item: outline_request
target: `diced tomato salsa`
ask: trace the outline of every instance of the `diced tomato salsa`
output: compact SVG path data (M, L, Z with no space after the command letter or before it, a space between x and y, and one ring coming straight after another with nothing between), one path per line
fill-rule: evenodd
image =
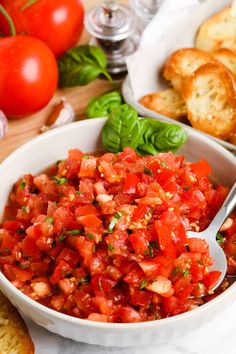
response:
M139 157L131 148L125 148L123 152L118 154L107 153L100 156L85 154L78 150L69 151L68 158L55 164L50 170L37 176L25 175L17 181L10 196L4 220L0 226L0 267L5 276L21 291L33 299L55 310L79 318L105 322L135 322L155 320L179 314L191 310L204 302L198 296L212 294L212 288L220 276L220 272L209 270L212 264L207 242L196 238L187 239L186 230L201 231L207 227L221 205L228 192L227 188L223 186L214 187L208 178L211 168L205 159L193 164L186 162L184 158L170 153L162 153L156 156ZM229 269L232 274L236 269L236 245L229 240L236 240L236 221L232 215L230 226L220 234L225 241L229 262Z

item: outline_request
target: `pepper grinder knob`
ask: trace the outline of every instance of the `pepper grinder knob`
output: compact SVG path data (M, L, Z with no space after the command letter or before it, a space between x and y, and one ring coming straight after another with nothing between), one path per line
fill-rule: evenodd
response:
M113 12L118 10L119 8L119 6L117 2L113 0L104 0L103 5L102 5L105 15L106 13L109 18L112 18Z

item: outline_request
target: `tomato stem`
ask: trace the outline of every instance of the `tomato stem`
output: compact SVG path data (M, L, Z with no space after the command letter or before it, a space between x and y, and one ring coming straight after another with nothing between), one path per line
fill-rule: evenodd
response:
M0 12L6 19L8 23L10 28L10 32L11 36L16 36L16 31L14 23L10 16L1 4L0 7Z
M28 0L25 5L24 4L21 8L21 11L23 11L35 4L38 0Z

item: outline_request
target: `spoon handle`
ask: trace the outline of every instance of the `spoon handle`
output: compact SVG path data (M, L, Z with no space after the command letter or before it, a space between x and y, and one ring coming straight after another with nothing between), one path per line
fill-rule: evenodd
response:
M211 223L208 227L207 231L208 231L212 232L209 234L216 234L217 232L220 228L223 223L226 219L231 213L235 207L236 205L236 182L235 182L230 191L222 206L214 218Z

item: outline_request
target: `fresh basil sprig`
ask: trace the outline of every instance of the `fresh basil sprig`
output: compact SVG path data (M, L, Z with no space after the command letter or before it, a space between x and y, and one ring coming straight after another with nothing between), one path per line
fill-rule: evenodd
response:
M82 45L71 49L65 53L59 61L58 65L59 71L59 86L64 87L81 86L86 85L97 78L101 74L105 76L109 81L113 81L111 77L107 71L106 68L107 63L105 55L101 48L96 46L90 45Z
M150 154L154 155L160 152L166 152L170 151L175 152L185 141L187 136L185 130L181 127L177 125L161 122L153 119L147 118L140 118L141 132L140 139L137 150L140 155Z
M115 153L122 151L127 146L134 148L140 155L145 155L149 154L154 155L160 153L160 152L175 151L184 143L187 137L186 131L182 127L172 124L161 122L148 118L139 118L137 113L134 108L126 104L113 108L109 117L102 130L102 142L105 149Z
M127 146L131 147L135 149L137 148L139 142L140 132L140 125L137 112L130 106L126 104L113 108L111 113L109 117L102 130L102 143L105 149L115 153L123 150Z
M113 91L97 97L92 98L89 103L87 107L86 113L88 118L104 117L108 117L114 107L119 107L122 103L122 98L119 92L115 91Z

